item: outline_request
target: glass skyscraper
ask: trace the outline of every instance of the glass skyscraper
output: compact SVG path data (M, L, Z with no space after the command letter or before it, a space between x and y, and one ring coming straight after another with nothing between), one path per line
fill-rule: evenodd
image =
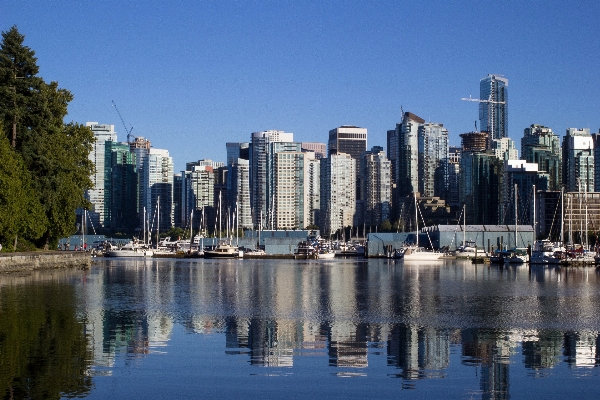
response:
M482 101L479 105L479 110L480 130L483 132L488 132L490 140L508 137L508 127L507 120L508 114L507 110L508 106L508 80L500 75L490 75L480 80L480 98Z

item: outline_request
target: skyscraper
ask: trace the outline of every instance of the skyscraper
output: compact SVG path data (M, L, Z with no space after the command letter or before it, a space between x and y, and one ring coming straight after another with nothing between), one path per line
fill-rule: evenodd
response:
M594 152L593 141L589 128L578 129L569 127L563 140L562 146L563 154L562 158L563 162L563 182L566 192L573 192L580 191L583 192L594 192Z
M278 142L293 142L293 133L287 133L282 131L270 130L269 131L253 132L251 136L250 151L250 199L252 207L252 213L253 223L255 227L265 227L269 210L269 199L271 195L269 181L269 168L271 164L270 156L272 148L269 143Z
M404 112L402 123L396 127L396 131L398 138L398 150L396 183L398 187L398 200L401 201L401 199L419 191L418 159L419 149L418 131L420 126L426 121L411 112Z
M169 154L168 150L150 148L144 169L145 181L148 185L145 189L146 193L145 197L146 201L146 210L153 210L150 215L153 215L153 219L156 223L158 217L161 217L157 224L152 225L163 231L170 229L173 225L173 177L174 173L173 168L173 161ZM160 208L160 214L156 213L158 205Z
M91 179L94 186L86 192L86 196L92 205L92 209L89 214L93 225L96 227L103 227L107 221L107 217L105 211L105 172L106 174L105 142L109 141L116 142L117 138L117 134L114 130L114 125L104 124L100 124L97 122L86 122L86 126L91 129L96 140L93 144L93 148L89 155L89 159L94 163L96 170Z
M341 154L330 154L327 158L321 159L321 174L320 178L321 184L321 207L320 214L321 218L320 227L323 233L329 235L347 226L352 226L355 212L356 196L356 181L355 160L348 154L343 153Z
M375 226L390 218L391 200L391 164L382 148L378 146L374 146L371 150L363 153L361 161L361 178L362 188L361 192L363 197L364 211L363 223L369 226Z
M491 140L508 137L508 79L504 78L500 75L495 75L491 74L480 80L480 99L483 101L479 103L479 110L480 130L483 132L488 132Z
M128 143L119 143L111 141L105 141L105 148L106 155L105 170L105 210L106 222L105 226L108 226L115 231L122 232L127 232L137 227L137 223L138 215L137 211L138 205L138 179L136 165L135 154L131 153Z
M548 190L556 191L561 190L562 180L562 157L559 136L553 133L551 129L541 125L533 124L529 127L524 129L524 135L521 140L521 158L529 163L538 163L538 171L547 173L549 177Z
M424 123L419 127L418 134L418 189L422 197L439 197L446 198L448 186L448 131L441 123Z

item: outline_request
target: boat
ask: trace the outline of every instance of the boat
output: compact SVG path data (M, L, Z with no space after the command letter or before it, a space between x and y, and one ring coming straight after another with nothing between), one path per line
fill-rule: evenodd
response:
M413 245L402 246L403 251L403 255L402 257L404 261L426 261L443 260L444 253L438 251L430 250L424 248L419 246L418 214L418 204L415 195L415 203L416 243Z
M204 250L204 258L243 258L243 252L236 247L227 242L220 242L214 249L210 250Z
M298 245L297 249L294 253L294 259L316 259L318 256L316 248L308 241L301 241Z
M514 248L508 251L508 256L505 256L503 260L504 263L513 264L521 264L529 262L529 256L527 248Z
M531 264L554 265L558 265L561 260L561 254L565 249L557 243L552 242L547 239L535 241L531 253L529 261Z
M116 249L112 248L106 251L105 256L110 257L152 257L154 253L152 249L150 249L146 246L138 243L137 240L134 240L121 247Z
M331 259L335 258L336 254L335 251L327 249L321 249L317 254L317 258L320 259Z

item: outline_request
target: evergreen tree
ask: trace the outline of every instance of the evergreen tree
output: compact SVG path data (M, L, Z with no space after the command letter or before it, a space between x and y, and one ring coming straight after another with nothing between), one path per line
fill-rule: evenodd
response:
M38 220L38 228L43 227L43 236L30 235L29 239L38 240L37 244L46 248L56 243L59 238L67 236L75 232L75 212L77 208L89 206L84 196L85 191L93 186L90 177L95 167L88 157L95 139L90 129L82 125L74 123L65 124L63 120L67 114L68 103L74 98L69 91L59 88L57 82L46 83L39 77L34 52L23 44L24 36L19 33L15 26L8 31L2 33L3 40L0 46L0 111L0 117L4 122L4 131L29 172L34 190L32 196L36 196L43 209L45 217Z

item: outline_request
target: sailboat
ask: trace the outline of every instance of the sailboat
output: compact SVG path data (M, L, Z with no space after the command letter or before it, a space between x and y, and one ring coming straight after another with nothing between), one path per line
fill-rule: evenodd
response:
M423 247L419 247L419 240L418 217L419 210L418 205L415 195L415 205L416 241L415 245L405 246L403 248L403 254L402 258L406 261L441 261L444 254L440 252L431 250L427 250Z
M517 183L514 186L515 210L515 247L511 251L510 256L504 258L504 263L515 264L520 264L529 262L529 256L528 252L526 248L521 248L517 247L518 239L518 235L517 231L518 225L518 216L517 193Z

